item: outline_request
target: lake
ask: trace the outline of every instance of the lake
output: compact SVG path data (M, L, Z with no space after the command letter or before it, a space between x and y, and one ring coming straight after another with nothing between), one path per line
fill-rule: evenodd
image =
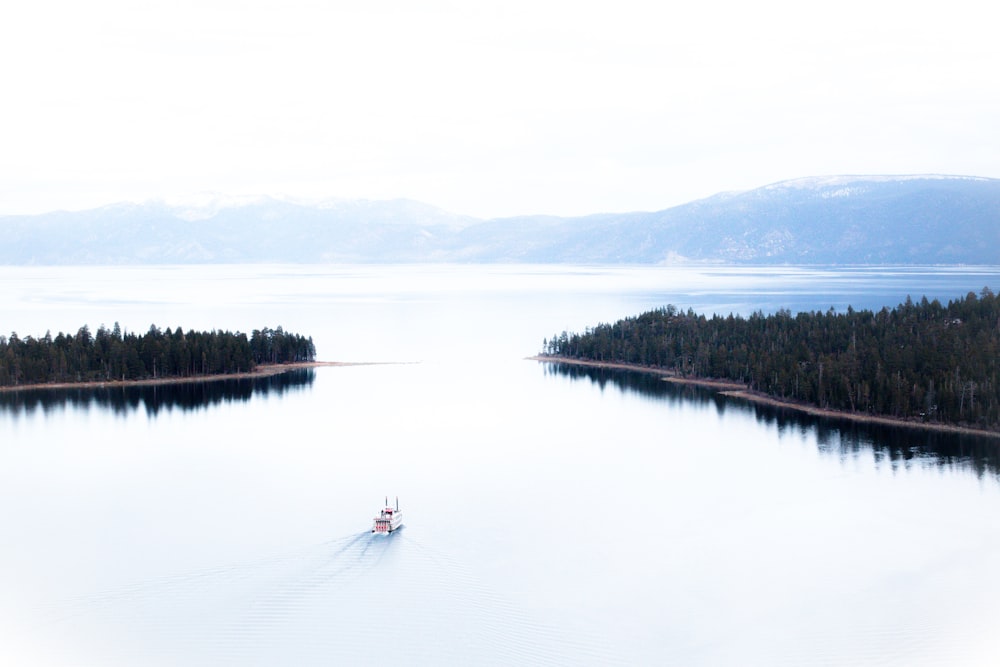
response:
M822 420L724 398L703 389L672 386L651 376L526 361L550 337L670 304L708 314L893 307L909 296L948 299L1000 285L1000 267L858 267L310 266L0 267L0 331L26 337L115 324L139 333L156 326L248 331L268 325L313 337L320 360L376 363L311 369L267 379L146 388L0 393L0 663L35 665L624 664L729 665L991 665L1000 649L995 627L1000 618L999 440ZM398 496L406 527L388 537L370 534L372 516Z

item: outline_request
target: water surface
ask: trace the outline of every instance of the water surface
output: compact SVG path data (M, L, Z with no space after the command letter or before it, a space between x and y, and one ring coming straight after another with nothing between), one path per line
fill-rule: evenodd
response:
M109 391L33 392L0 396L0 653L13 664L615 664L742 665L990 664L1000 646L993 630L1000 616L997 448L995 441L821 420L673 386L642 374L559 368L526 360L546 337L669 304L708 313L891 306L910 296L946 299L999 284L1000 271L988 268L816 269L537 267L270 267L1 268L0 327L25 336L119 323L129 330L172 327L242 330L278 325L313 337L323 360L403 362L327 368L272 379ZM386 540L367 531L385 495L399 496L407 527Z

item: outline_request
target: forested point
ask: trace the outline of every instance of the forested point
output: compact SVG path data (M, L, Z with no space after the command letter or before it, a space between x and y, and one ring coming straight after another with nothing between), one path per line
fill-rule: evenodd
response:
M282 327L254 330L249 338L245 333L224 331L199 332L167 329L162 331L154 325L144 334L124 333L117 322L110 331L103 324L93 336L86 324L73 335L60 333L53 338L48 331L43 338L19 337L15 332L8 337L0 336L0 387L50 383L197 377L202 375L225 374L253 371L258 364L279 364L315 360L315 349L312 338L284 331Z
M669 306L610 324L601 324L580 334L561 333L543 342L543 354L591 361L636 364L665 370L684 377L737 381L750 389L786 401L809 404L823 408L995 430L1000 430L1000 383L997 376L1000 359L1000 299L987 287L978 295L972 292L943 306L938 300L913 302L911 298L893 309L802 312L794 315L786 309L767 316L759 311L747 317L714 315L710 318Z

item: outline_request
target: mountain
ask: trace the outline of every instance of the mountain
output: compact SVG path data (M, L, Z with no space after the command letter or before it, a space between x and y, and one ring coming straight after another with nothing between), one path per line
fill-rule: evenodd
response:
M0 264L147 264L160 263L351 262L390 261L405 257L412 261L435 261L438 245L475 220L409 200L371 201L329 201L307 204L262 197L233 199L215 197L184 202L120 203L82 212L59 212L37 215L0 217L0 233L6 242L0 245Z
M790 180L739 193L724 193L665 210L575 217L531 216L485 220L460 216L412 200L295 202L264 197L232 199L214 196L187 201L112 205L88 211L0 217L0 264L81 264L317 262L497 262L654 264L682 261L770 264L1000 264L1000 180L970 177L932 176L836 176Z

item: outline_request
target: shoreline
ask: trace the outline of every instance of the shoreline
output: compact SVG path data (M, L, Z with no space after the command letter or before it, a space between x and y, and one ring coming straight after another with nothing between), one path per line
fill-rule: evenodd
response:
M252 371L223 374L213 374L159 378L150 378L134 380L92 380L76 382L61 382L37 383L20 385L0 386L0 393L35 390L54 389L52 390L110 388L140 386L153 386L199 382L209 382L234 379L247 379L268 377L300 369L322 367L340 367L383 364L392 362L335 362L314 361L310 362L296 362L285 364L262 364Z
M843 419L855 422L927 430L948 433L980 436L1000 439L1000 432L942 423L924 422L900 418L823 408L817 406L785 400L750 390L746 384L725 380L702 378L682 377L670 370L636 364L582 360L564 357L535 355L526 359L548 363L561 363L598 368L634 371L658 375L662 380L676 384L697 386L717 390L720 395L759 404L792 410L813 416L834 419Z

